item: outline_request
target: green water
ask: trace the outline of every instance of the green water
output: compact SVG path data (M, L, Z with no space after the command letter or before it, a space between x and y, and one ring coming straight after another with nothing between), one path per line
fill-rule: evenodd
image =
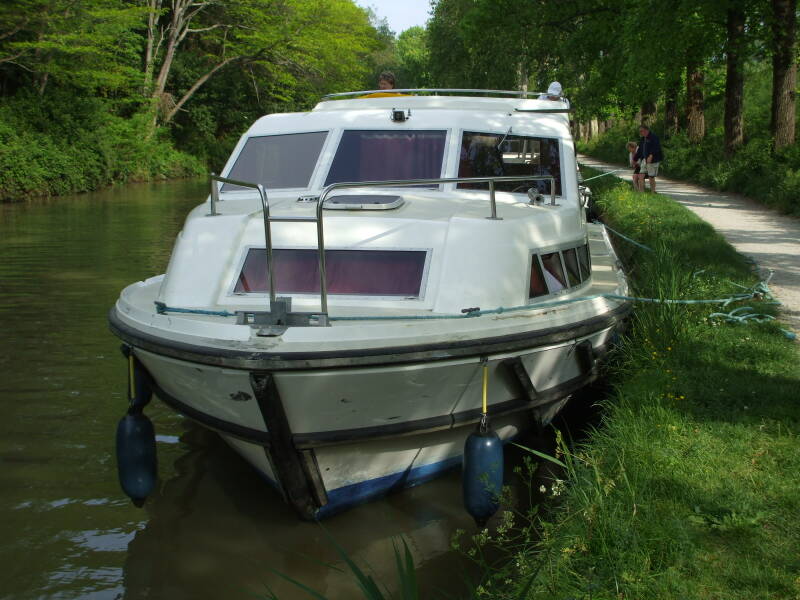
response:
M273 573L276 569L334 598L358 598L351 576L336 569L343 566L319 525L299 521L270 487L217 437L154 401L146 410L156 427L160 477L159 488L141 510L134 507L119 490L113 451L115 426L125 409L126 366L106 323L107 312L125 285L163 272L187 211L206 197L206 182L191 181L133 185L91 194L0 206L0 528L0 599L55 598L206 599L250 598L270 588L282 598L309 598ZM457 472L429 484L388 497L325 521L325 527L358 562L367 561L378 579L392 587L394 575L393 537L404 535L413 552L426 598L439 588L456 594L463 590L460 559L447 550L454 528L475 529L461 507Z

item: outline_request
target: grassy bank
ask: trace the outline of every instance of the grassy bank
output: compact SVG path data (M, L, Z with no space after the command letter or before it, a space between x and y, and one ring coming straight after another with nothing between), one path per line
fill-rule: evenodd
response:
M20 95L4 103L0 109L0 201L18 201L31 196L45 196L87 191L115 183L198 175L206 171L201 162L189 155L175 150L170 141L157 135L147 138L147 116L139 112L125 118L114 114L107 103L99 99L51 95L45 103L35 96Z
M613 393L605 402L603 424L571 455L571 471L561 504L541 525L541 539L529 543L481 589L487 597L542 599L750 599L800 597L800 439L800 379L797 343L787 340L776 323L733 325L707 319L711 312L742 306L741 301L724 309L708 305L639 305L610 371ZM654 249L651 253L624 242L617 244L637 295L666 298L725 298L759 282L752 269L711 227L666 197L631 193L628 186L605 178L596 181L597 204L607 224ZM745 302L759 313L771 310L767 302L755 299Z

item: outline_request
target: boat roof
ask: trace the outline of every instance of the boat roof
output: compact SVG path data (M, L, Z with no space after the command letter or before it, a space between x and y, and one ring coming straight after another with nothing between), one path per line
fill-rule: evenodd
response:
M565 114L571 110L569 100L560 96L557 100L546 99L546 93L521 91L466 89L399 89L397 90L379 90L351 92L327 95L315 106L314 111L350 110L354 109L383 108L389 105L399 105L422 109L481 110L489 111L522 112Z
M566 98L553 100L528 97L533 92L485 90L404 90L351 92L326 96L308 113L277 113L265 116L256 121L246 134L247 137L336 128L369 129L395 127L414 129L443 129L457 127L467 130L488 131L506 131L512 126L515 132L568 138L570 104ZM397 123L389 118L391 111L405 111L408 119Z

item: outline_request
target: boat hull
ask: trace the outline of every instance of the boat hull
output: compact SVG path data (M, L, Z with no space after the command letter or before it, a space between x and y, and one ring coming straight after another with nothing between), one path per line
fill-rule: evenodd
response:
M460 463L464 441L481 416L481 360L489 360L489 412L494 427L503 441L551 420L570 395L597 377L597 363L612 342L627 311L623 310L535 335L473 340L468 344L444 344L438 347L410 347L392 351L294 357L284 355L219 353L212 355L137 332L112 316L112 329L131 346L138 365L148 373L157 395L177 411L214 430L282 493L304 519L322 518L399 488L417 485Z

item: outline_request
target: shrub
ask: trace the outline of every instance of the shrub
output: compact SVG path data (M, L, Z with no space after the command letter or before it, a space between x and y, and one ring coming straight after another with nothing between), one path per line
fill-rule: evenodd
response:
M0 201L13 201L39 195L57 195L91 190L117 182L195 175L205 171L200 162L187 154L177 151L162 133L147 137L148 117L143 113L136 113L128 119L114 114L109 103L96 98L77 98L57 89L44 100L34 95L20 95L11 99L0 108Z

